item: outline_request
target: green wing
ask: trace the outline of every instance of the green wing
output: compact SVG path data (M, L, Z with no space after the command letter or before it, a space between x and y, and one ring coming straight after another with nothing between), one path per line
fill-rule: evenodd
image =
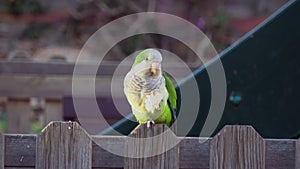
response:
M165 108L163 113L159 118L154 121L157 123L162 123L167 124L170 128L171 122L175 120L176 116L175 110L177 105L176 104L177 96L173 83L166 73L163 73L163 76L165 80L167 90L169 94L168 103L168 104Z
M166 87L169 94L169 100L171 105L173 109L176 109L177 105L176 103L177 97L176 91L172 81L167 74L167 72L166 74L164 71L163 76L165 79Z

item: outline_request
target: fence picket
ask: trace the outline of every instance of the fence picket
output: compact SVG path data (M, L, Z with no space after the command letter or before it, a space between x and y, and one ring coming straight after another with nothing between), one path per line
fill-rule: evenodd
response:
M89 136L77 123L67 122L52 122L39 135L7 134L0 134L0 169L18 168L28 169L36 168L51 169L70 168L75 169L82 168L86 169L91 168L135 168L176 168L193 169L197 168L226 169L251 169L272 169L300 168L300 139L262 139L252 127L248 126L227 126L222 130L213 138L181 137L167 137L170 135L162 135L154 139L146 140L136 139L132 142L128 142L129 137L123 136ZM167 126L157 124L148 129L146 125L141 125L132 132L131 137L136 138L155 136L167 130ZM125 155L130 156L141 154L146 156L154 152L165 152L156 156L145 158L124 158L105 150L94 142L92 147L92 137L94 141L104 143L101 145L114 146L121 152L125 152ZM179 138L181 141L178 146L166 151L166 145L178 140ZM206 139L208 139L205 143L201 143Z
M166 125L160 124L155 124L149 128L145 125L140 125L135 128L131 133L129 137L135 138L133 141L129 138L126 141L125 154L126 152L127 157L141 157L139 158L125 158L125 167L123 168L130 169L149 169L153 168L158 169L179 169L179 146L177 145L169 150L167 152L167 146L176 142L176 137L173 137L165 132L169 129ZM151 156L154 154L158 154L159 155Z
M63 169L67 168L78 169L88 169L92 167L91 163L92 159L92 141L88 134L80 127L78 123L74 122L51 122L42 132L37 138L36 159L36 169Z
M251 126L239 126L227 126L224 128L212 139L210 149L210 169L265 169L265 144L264 140L260 136Z
M29 133L29 129L30 123L29 124L30 119L30 115L31 109L30 105L29 100L28 98L20 98L16 99L10 98L7 101L6 109L7 121L7 132L10 133L23 133L21 134Z

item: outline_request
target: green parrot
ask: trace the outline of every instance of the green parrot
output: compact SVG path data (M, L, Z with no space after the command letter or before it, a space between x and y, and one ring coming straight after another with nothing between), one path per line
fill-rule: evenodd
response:
M146 49L141 52L137 55L133 64L130 70L125 77L124 82L124 92L129 103L131 105L132 111L135 117L140 124L145 124L149 127L151 123L156 124L158 123L163 124L170 126L175 119L176 115L175 111L177 104L176 106L177 95L173 84L171 80L166 73L162 71L161 67L162 59L162 55L158 50L154 49Z

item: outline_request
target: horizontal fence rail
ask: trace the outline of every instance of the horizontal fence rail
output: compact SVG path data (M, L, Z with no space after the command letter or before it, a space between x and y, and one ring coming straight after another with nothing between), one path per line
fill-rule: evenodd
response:
M1 146L0 158L1 162L0 169L5 168L29 169L32 168L91 168L95 169L106 168L124 168L126 160L123 157L110 153L95 143L100 141L102 145L112 146L119 151L122 152L126 150L126 136L90 136L75 122L51 122L42 132L41 134L35 135L2 134L0 138L0 148ZM258 134L251 126L225 126L214 138L176 137L181 140L178 146L180 151L172 151L179 154L178 162L179 168L189 169L202 169L239 168L286 169L299 169L300 140L294 139L263 139Z

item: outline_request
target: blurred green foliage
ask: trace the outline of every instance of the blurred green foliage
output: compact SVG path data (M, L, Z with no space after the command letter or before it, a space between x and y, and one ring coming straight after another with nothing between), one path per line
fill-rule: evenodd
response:
M0 132L3 133L5 132L7 128L6 129L7 124L6 126L6 120L4 112L1 112L0 117Z
M41 6L39 0L6 0L6 1L1 3L2 9L14 15L19 15L27 13L34 13L38 14L43 12L44 10Z
M42 124L38 122L31 122L30 125L30 133L35 134L37 134L41 132L43 128Z
M36 23L32 23L23 31L23 35L22 38L26 39L35 40L39 38L45 29L46 30L49 26L49 24Z
M40 122L36 121L30 121L29 132L31 134L36 134L40 133L43 128L43 126ZM5 133L7 131L7 127L6 116L5 112L0 112L0 133Z

